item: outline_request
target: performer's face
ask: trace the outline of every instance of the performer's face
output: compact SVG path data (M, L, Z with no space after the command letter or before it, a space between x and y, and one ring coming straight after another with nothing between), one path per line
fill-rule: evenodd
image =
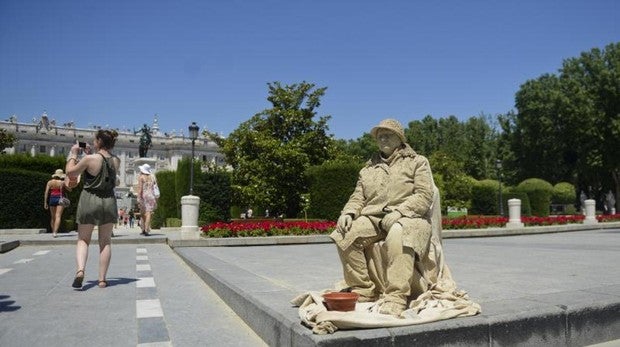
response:
M387 156L391 155L394 151L397 148L401 145L401 141L397 134L389 130L385 129L379 129L377 132L376 140L381 152Z

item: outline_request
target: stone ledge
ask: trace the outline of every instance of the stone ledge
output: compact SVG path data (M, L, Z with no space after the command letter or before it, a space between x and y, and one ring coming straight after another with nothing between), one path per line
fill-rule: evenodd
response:
M5 253L12 250L16 248L20 245L20 241L11 241L7 242L0 242L0 253Z
M43 234L47 232L47 230L45 229L34 228L32 229L0 229L0 235L30 235Z
M620 338L620 286L595 287L586 291L562 292L533 297L527 297L481 303L483 313L477 316L453 319L420 325L394 328L364 329L338 332L330 335L314 335L311 330L302 326L296 311L287 301L296 294L232 264L208 255L200 255L200 260L180 249L174 250L222 299L232 309L270 346L358 346L362 344L382 346L439 345L474 346L509 345L582 346Z

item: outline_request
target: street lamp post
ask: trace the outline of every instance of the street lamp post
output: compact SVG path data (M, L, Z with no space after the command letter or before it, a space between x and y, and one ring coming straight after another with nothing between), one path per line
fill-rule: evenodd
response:
M195 153L194 155L195 147L195 142L198 137L199 128L195 122L191 122L193 123L189 126L189 134L192 141L191 161L190 164L190 182L189 195L193 195L193 189L194 169L194 159Z
M499 184L499 192L498 196L499 212L502 217L504 215L503 211L502 196L502 176L501 171L502 167L502 163L500 159L497 159L495 163L496 169L497 169L497 173Z

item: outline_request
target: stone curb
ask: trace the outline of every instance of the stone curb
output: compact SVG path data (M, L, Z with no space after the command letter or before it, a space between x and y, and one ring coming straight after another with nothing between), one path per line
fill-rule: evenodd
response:
M168 243L172 248L179 247L223 247L273 245L308 244L317 243L331 243L332 241L328 235L304 235L300 236L280 236L258 237L211 238L203 237L196 240L187 240L169 239ZM444 230L441 237L445 239L452 238L487 237L509 236L552 233L620 228L620 222L608 222L588 225L578 224L528 227L520 228L496 228L476 229Z
M0 253L5 253L12 250L13 249L17 248L20 244L20 241L10 241L8 242L0 242Z
M0 229L0 235L32 235L43 234L47 232L47 230L45 229L39 229L35 228L33 229Z

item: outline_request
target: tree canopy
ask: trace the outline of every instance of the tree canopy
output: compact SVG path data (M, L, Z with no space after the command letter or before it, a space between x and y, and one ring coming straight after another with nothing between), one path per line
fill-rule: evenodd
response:
M328 129L327 122L331 116L322 116L315 120L316 110L320 105L320 98L324 95L326 88L315 88L314 84L304 82L284 86L279 82L268 83L268 100L273 106L256 114L250 119L244 122L226 138L216 139L233 170L232 179L236 202L245 206L266 208L275 213L283 213L290 217L297 216L301 208L301 194L306 192L307 188L304 179L304 172L310 165L318 165L335 154L334 140L327 133Z
M545 74L534 80L529 80L522 85L516 96L516 105L518 113L505 119L504 127L511 136L511 147L520 166L520 177L539 177L554 182L564 181L575 182L583 189L594 195L614 185L617 196L620 192L620 156L616 154L620 135L620 43L613 43L603 49L595 48L576 57L564 60L558 75Z
M1 154L3 150L7 148L13 147L14 144L16 140L14 134L8 132L4 129L0 129L0 152Z

